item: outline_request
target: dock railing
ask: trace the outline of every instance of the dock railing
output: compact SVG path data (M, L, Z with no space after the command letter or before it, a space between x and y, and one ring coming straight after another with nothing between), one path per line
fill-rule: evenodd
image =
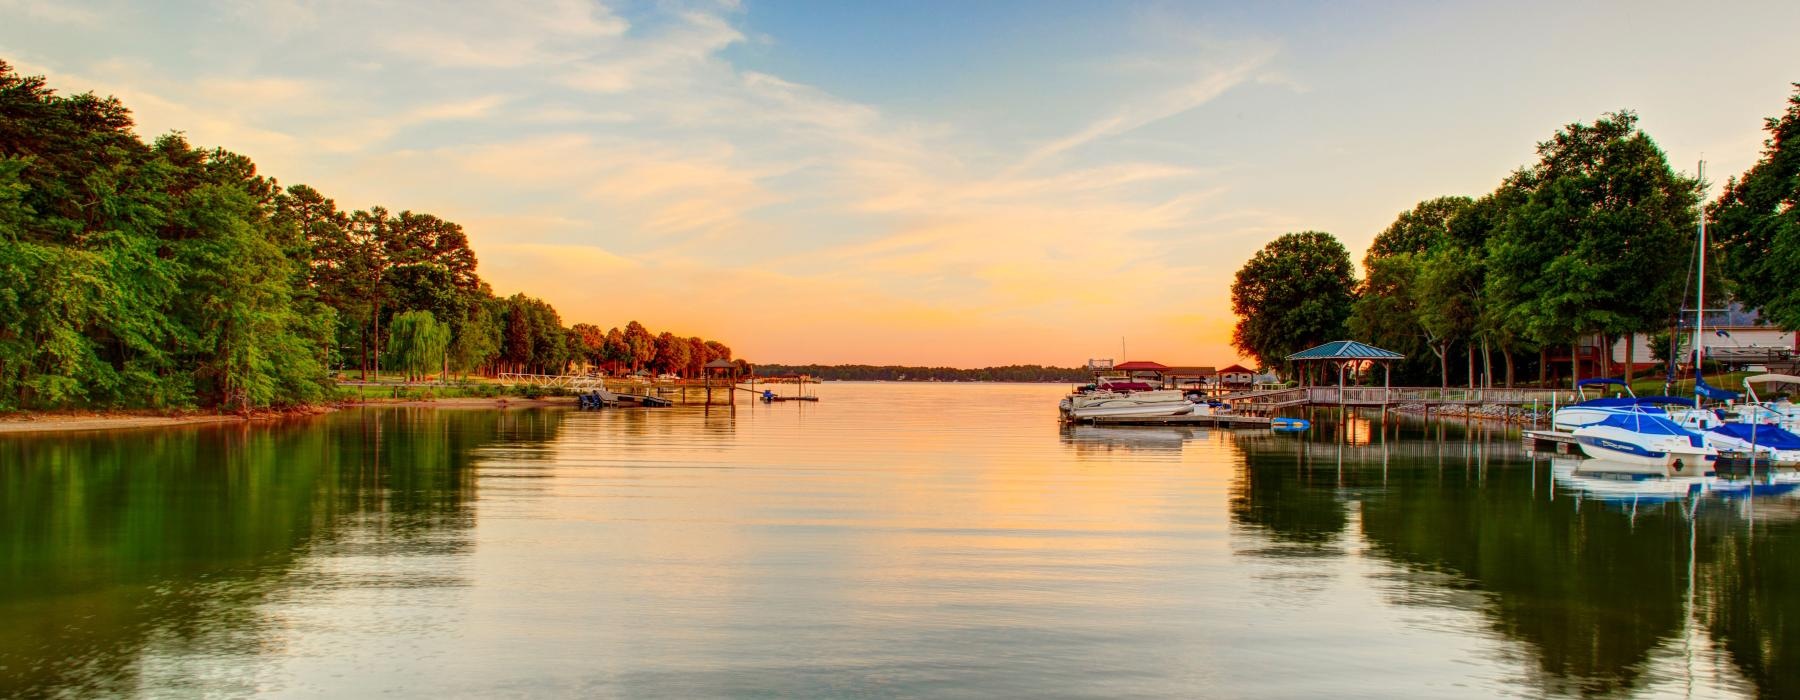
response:
M1400 387L1359 387L1314 386L1246 392L1218 397L1230 402L1238 411L1263 412L1291 406L1309 405L1382 406L1409 404L1432 406L1453 405L1466 406L1489 405L1518 406L1540 406L1546 409L1554 405L1565 405L1576 398L1575 392L1569 390L1532 388Z

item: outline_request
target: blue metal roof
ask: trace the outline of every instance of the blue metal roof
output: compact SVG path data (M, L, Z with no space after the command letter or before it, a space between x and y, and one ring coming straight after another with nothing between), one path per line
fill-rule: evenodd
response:
M1348 340L1341 340L1326 343L1288 356L1287 360L1392 360L1403 359L1403 355L1356 341Z

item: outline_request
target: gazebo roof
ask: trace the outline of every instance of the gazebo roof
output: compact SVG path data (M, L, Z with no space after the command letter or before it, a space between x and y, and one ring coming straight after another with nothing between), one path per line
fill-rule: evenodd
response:
M1153 361L1131 361L1115 365L1112 369L1116 370L1131 371L1165 371L1171 369L1170 367Z
M703 368L712 369L727 369L734 368L735 364L729 360L721 359L716 359L705 364Z
M1330 342L1290 355L1285 359L1292 361L1325 360L1396 360L1405 358L1401 354L1352 340L1339 340Z

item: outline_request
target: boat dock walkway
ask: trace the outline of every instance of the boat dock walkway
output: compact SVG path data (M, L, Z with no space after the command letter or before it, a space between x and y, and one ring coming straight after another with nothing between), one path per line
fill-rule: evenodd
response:
M1570 432L1551 430L1528 429L1521 431L1524 447L1528 450L1539 452L1553 452L1557 454L1574 454L1578 451L1576 439Z
M1268 428L1272 419L1261 416L1233 415L1172 415L1168 416L1127 417L1097 417L1086 421L1096 425L1119 426L1203 426L1237 428Z
M1554 405L1563 405L1580 400L1575 391L1556 389L1505 389L1418 387L1358 387L1313 386L1236 393L1216 396L1212 398L1229 402L1234 410L1241 413L1272 414L1284 408L1307 406L1332 406L1375 407L1399 405L1418 405L1430 410L1442 407L1462 407L1493 406L1547 409Z

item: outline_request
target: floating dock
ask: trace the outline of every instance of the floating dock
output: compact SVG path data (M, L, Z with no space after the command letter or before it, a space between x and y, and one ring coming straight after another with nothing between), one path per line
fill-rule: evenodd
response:
M1578 443L1575 437L1570 433L1561 431L1528 429L1522 431L1522 440L1526 449L1539 452L1553 452L1559 454L1573 454L1578 452Z
M1124 417L1098 417L1085 421L1096 425L1119 426L1203 426L1237 428L1269 428L1271 419L1267 417L1240 415L1172 415L1168 416Z

